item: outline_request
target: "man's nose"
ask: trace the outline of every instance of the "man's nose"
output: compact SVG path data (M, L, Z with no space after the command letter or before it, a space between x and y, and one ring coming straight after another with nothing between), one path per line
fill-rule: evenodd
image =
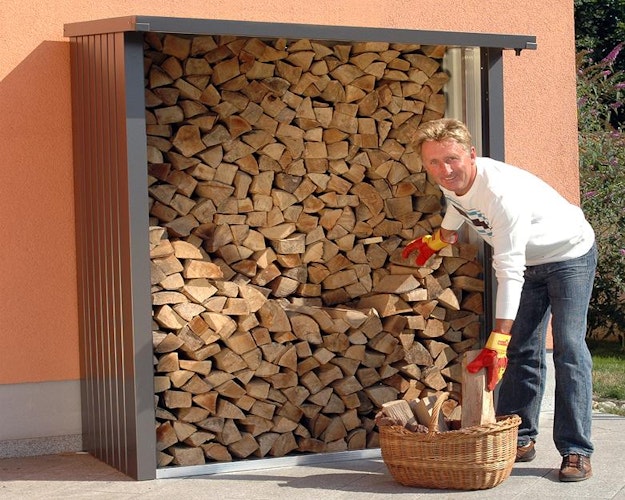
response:
M452 172L452 167L450 163L448 162L441 162L440 167L439 165L439 170L441 174L448 174Z

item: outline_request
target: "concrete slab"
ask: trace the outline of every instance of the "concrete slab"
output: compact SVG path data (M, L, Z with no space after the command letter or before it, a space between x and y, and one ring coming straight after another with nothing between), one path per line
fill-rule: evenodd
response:
M81 499L85 498L128 499L158 499L182 497L186 500L214 498L221 500L316 500L320 498L373 500L434 499L538 499L588 498L599 499L625 499L625 463L621 458L625 449L625 417L598 413L593 414L593 430L596 452L592 460L594 477L581 483L562 483L558 481L558 471L561 460L551 440L553 421L553 412L542 412L540 433L537 443L537 458L531 463L516 464L510 477L493 489L477 491L433 490L404 487L394 481L379 457L257 470L137 482L87 454L83 453L0 459L0 498L12 500L35 499Z

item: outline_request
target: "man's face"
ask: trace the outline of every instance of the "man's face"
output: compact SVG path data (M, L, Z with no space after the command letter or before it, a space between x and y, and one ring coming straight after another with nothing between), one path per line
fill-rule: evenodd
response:
M472 146L469 153L465 148L454 140L450 139L443 141L425 141L421 147L421 158L424 167L433 180L442 187L460 196L466 194L472 185L476 175L476 167L475 163L476 153Z

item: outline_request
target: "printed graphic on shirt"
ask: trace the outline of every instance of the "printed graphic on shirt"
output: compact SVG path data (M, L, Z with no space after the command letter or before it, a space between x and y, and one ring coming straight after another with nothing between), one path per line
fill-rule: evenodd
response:
M492 237L492 232L490 224L486 215L477 209L465 210L460 206L452 201L453 206L455 207L457 211L473 225L479 234L489 236L487 237Z

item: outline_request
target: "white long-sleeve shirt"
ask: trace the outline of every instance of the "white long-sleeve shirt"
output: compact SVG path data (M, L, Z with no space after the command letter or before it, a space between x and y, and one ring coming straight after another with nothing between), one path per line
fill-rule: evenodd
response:
M525 170L489 158L477 157L477 176L469 191L461 197L447 190L441 189L449 203L441 226L449 230L458 230L465 221L493 248L493 265L498 283L495 310L496 318L514 320L518 310L526 266L564 261L582 256L589 251L594 242L594 232L580 208L570 203L548 184Z

